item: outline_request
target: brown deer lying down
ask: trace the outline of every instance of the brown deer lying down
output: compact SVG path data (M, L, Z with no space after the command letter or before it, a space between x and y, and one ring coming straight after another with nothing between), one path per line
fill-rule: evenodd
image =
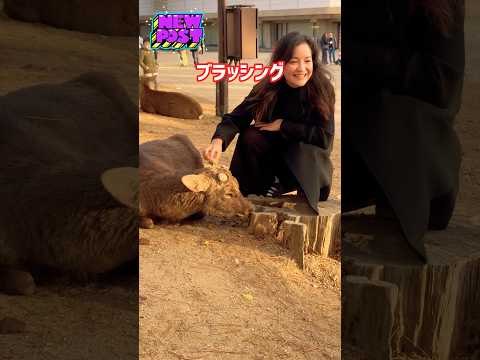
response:
M143 85L141 90L140 101L141 109L146 112L156 114L173 117L187 119L201 119L203 112L201 105L194 99L186 95L176 92L154 90L150 89L147 85Z
M52 26L69 30L115 36L138 36L138 2L130 0L84 0L80 1L64 0L4 0L4 9L6 14L12 18L23 21L30 22L40 22Z
M116 80L106 75L91 73L64 83L40 85L18 90L0 97L0 151L2 158L0 165L0 285L0 291L17 294L31 294L36 287L29 270L38 267L52 268L57 271L81 277L106 272L138 258L138 213L136 197L138 193L138 119L136 107Z
M251 203L241 195L237 181L225 167L215 166L204 167L201 155L188 138L183 135L175 135L167 139L150 141L140 145L139 153L140 169L140 226L146 228L154 227L154 220L159 219L170 221L179 221L195 215L211 215L223 217L244 216L249 214L252 208Z

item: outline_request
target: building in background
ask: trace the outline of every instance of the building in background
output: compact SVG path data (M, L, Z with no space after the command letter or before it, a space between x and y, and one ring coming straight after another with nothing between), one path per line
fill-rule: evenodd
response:
M339 44L341 44L341 0L226 0L226 6L235 5L253 5L258 8L258 42L260 50L271 50L276 41L288 32L296 31L318 39L326 32L331 32L335 34ZM139 11L140 15L141 35L146 36L150 30L148 19L157 11L188 11L192 10L204 12L206 17L205 40L207 48L214 48L218 45L217 0L139 0Z

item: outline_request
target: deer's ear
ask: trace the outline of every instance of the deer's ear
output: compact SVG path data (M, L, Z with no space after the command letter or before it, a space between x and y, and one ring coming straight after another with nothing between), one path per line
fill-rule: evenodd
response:
M105 189L118 201L122 204L135 209L138 208L139 179L138 168L128 167L121 167L119 168L114 168L106 170L101 176L101 181Z
M192 175L186 175L181 178L182 183L191 191L194 192L204 192L209 188L211 181L209 177L204 174L200 174L196 175L194 174L190 174Z

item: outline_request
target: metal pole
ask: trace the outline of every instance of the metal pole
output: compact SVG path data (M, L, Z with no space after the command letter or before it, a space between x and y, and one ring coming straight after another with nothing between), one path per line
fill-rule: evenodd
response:
M217 18L218 24L218 63L226 64L227 61L226 56L226 21L225 0L217 0L218 2ZM228 112L228 83L226 77L220 81L216 83L216 116L222 116Z

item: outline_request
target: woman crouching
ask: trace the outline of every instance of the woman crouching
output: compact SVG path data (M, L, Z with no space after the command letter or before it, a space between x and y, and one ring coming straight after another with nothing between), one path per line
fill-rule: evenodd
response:
M334 90L326 71L321 66L319 60L319 51L314 41L309 37L295 32L288 34L278 41L269 64L284 61L284 72L282 78L273 84L268 77L256 84L250 94L231 113L224 115L213 136L211 143L204 152L204 157L208 160L216 162L239 132L239 136L230 167L231 172L238 180L241 192L245 196L252 194L275 197L282 194L296 190L305 195L310 206L317 212L317 202L327 200L330 191L332 175L332 166L330 158L334 134L334 107L335 97Z

